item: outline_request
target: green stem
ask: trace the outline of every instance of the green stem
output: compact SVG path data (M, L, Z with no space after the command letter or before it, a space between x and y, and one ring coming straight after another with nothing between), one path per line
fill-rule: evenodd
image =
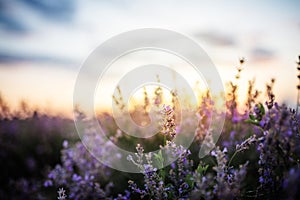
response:
M160 177L161 177L163 182L165 182L165 176L166 172L164 166L164 161L163 160L161 164L160 168L161 166L160 173ZM166 146L166 135L164 135L163 140L163 146Z
M300 95L299 92L300 94L299 88L297 94L297 99L296 112L296 117L298 113L299 103L299 99ZM299 84L300 86L300 82L299 80Z
M238 151L235 151L230 160L228 164L228 168L230 166L233 159L236 155L237 155Z

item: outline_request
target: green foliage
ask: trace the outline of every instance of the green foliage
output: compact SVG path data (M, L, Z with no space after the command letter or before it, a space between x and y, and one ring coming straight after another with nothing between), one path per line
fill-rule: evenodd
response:
M210 165L203 165L199 164L196 170L200 176L204 176L209 166Z
M262 119L265 114L265 109L262 103L258 103L256 106L257 110L255 111L258 111L254 114L249 113L251 114L249 114L249 119L248 119L244 121L250 124L257 125L255 126L260 126L260 123Z

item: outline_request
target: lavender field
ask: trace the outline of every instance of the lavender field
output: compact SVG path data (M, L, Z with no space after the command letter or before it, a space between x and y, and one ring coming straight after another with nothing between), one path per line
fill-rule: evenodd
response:
M210 125L214 102L208 91L200 97L201 102L193 115L183 120L183 126L178 128L178 120L177 104L173 100L168 106L157 100L163 96L159 87L155 89L154 99L150 99L146 89L144 93L144 100L141 107L137 107L133 113L141 113L135 117L141 121L147 118L147 108L153 101L162 114L160 133L150 138L141 139L124 134L115 123L113 116L107 113L99 113L98 120L104 128L105 133L113 143L129 151L135 152L135 155L124 158L114 153L110 144L90 128L86 128L82 142L78 137L73 120L60 116L50 116L34 111L24 102L19 110L11 110L3 96L0 99L0 154L1 164L0 199L134 199L300 199L300 135L298 103L296 107L288 107L283 103L277 103L273 88L274 84L284 84L277 83L275 78L266 83L266 88L256 88L254 81L249 81L246 101L242 103L238 99L237 93L240 88L237 83L239 79L244 79L243 70L244 59L241 59L236 75L227 85L226 92L226 113L218 113L226 118L224 127L216 146L203 159L198 156L200 145L214 146L212 134L214 127ZM109 161L122 160L135 166L141 173L128 173L115 170L101 163L86 150L83 142L89 142L93 147L97 155L104 157ZM173 140L177 137L185 137L181 134L192 134L196 137L188 149L176 144ZM172 156L178 158L168 166L158 169L154 166L163 166ZM194 120L198 121L197 129L191 129L188 123ZM78 118L86 118L87 124L89 119L77 109L75 113ZM295 86L294 92L299 94L300 86ZM300 73L300 59L295 66ZM146 154L155 149L159 149L158 153ZM116 103L121 104L120 99L115 99ZM171 157L162 156L167 152Z

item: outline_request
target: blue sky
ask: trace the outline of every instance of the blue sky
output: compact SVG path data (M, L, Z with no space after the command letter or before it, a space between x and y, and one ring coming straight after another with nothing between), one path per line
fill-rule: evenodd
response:
M296 97L295 85L297 84L295 62L300 50L300 16L299 12L300 2L295 0L285 1L208 1L102 1L64 0L10 0L0 2L0 90L13 105L21 98L28 100L34 104L55 109L71 110L73 86L81 64L94 49L104 41L117 34L137 28L161 28L173 30L184 34L192 38L199 43L211 58L219 70L224 82L228 81L234 77L236 65L239 57L245 57L247 61L244 72L244 86L249 78L256 77L258 86L263 87L265 82L272 77L278 78L275 89L278 93L278 100L285 100L291 104Z

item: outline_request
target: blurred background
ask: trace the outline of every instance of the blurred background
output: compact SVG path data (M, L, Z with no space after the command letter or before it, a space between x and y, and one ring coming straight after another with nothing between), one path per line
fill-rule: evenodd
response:
M296 102L296 88L297 82L295 62L300 51L300 16L299 12L300 2L296 0L280 1L236 1L191 1L187 3L182 1L117 1L49 0L1 0L0 5L0 91L11 107L18 107L22 100L46 113L63 114L71 117L72 109L72 98L74 84L81 65L91 52L100 44L113 36L129 30L140 28L161 28L168 29L182 33L194 39L207 53L219 70L224 83L234 78L239 58L245 57L246 61L242 75L243 79L239 82L241 97L246 94L246 86L249 80L255 77L258 88L264 88L266 82L273 78L277 78L274 90L278 101L294 106Z
M89 173L86 167L92 166L90 170L100 173L107 171L93 168L91 155L86 152L77 134L73 119L73 91L77 76L81 66L95 48L112 37L121 33L141 28L162 28L182 33L195 41L204 49L219 71L227 94L232 94L227 103L228 114L220 143L224 142L224 146L235 147L237 143L255 130L251 125L244 122L256 100L250 91L251 100L247 112L236 112L236 101L242 106L247 105L244 101L247 97L248 81L256 79L255 88L259 89L263 94L259 96L263 102L268 99L265 94L267 84L274 77L275 82L273 90L277 101L286 103L288 107L295 107L297 98L297 64L300 47L300 0L285 0L206 1L154 0L150 1L126 0L89 1L79 0L0 0L0 178L0 199L40 199L44 196L52 199L56 198L57 190L62 184L51 186L46 180L51 177L50 172L58 164L65 166L73 159L74 168L82 169L81 174ZM111 94L124 73L121 69L139 64L138 58L151 60L142 53L129 56L114 65L106 76L104 81L107 94L102 94L96 98L112 98ZM134 149L139 140L122 134L111 115L102 112L99 117L107 135L123 147ZM123 192L128 182L126 175L113 171L114 177L106 174L98 177L104 187L111 179L118 184L113 193ZM205 110L211 109L212 103L208 95L204 97L198 111L204 118L198 122L200 127L210 120ZM191 76L195 73L184 68L187 78L193 88L202 90L203 81ZM139 88L144 101L160 96L157 88L149 88L147 96L144 88ZM163 138L159 136L151 142L143 141L146 150L162 144ZM254 191L259 174L253 175L252 171L247 187ZM152 56L159 59L170 59L174 61L174 66L180 66L181 62L166 55L153 53ZM147 112L130 115L137 120L149 122ZM245 58L240 78L236 77L241 58ZM254 156L250 158L254 171L256 166L256 152L253 147ZM70 184L69 189L79 188L84 193L88 191L83 184L73 188ZM79 107L76 111L77 117L85 118ZM73 185L71 173L61 179L69 179ZM196 142L192 148L198 152L199 147ZM193 134L196 130L181 129L185 131ZM106 101L99 110L104 109L108 105ZM232 92L237 85L239 94ZM143 111L147 111L148 107L139 107ZM80 163L76 162L80 158L84 158ZM173 101L173 95L171 95L169 101ZM190 119L199 119L193 115ZM242 154L242 160L248 158ZM291 127L287 124L286 131ZM297 184L292 184L297 190ZM230 80L233 84L227 85ZM297 177L291 174L292 178Z

